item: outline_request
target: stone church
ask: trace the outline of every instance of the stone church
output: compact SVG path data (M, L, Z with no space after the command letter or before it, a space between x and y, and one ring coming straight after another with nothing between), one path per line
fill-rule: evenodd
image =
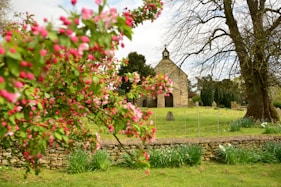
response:
M173 82L173 89L172 94L171 92L168 97L163 94L159 95L158 96L155 100L151 97L142 97L137 100L137 105L143 107L188 107L188 78L185 72L180 69L170 58L170 54L166 47L162 53L162 59L155 68L155 72L158 73L162 73L167 75Z

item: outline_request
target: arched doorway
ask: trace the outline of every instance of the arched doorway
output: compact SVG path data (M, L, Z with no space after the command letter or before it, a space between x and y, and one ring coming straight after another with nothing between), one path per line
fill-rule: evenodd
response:
M169 95L165 96L165 107L173 107L173 96L170 92Z
M143 100L142 105L142 107L147 107L147 101L145 100Z

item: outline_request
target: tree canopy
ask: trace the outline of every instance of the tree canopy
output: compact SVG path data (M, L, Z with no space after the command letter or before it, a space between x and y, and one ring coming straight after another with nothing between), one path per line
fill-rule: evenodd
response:
M155 76L156 74L154 70L151 66L146 64L146 60L144 56L135 52L131 52L128 56L127 64L126 66L122 66L119 70L119 75L124 76L123 80L122 78L122 83L120 87L121 90L125 91L125 93L129 92L129 91L131 88L131 83L125 78L127 73L139 72L138 73L140 77L140 81L139 84L141 84L143 78L150 76Z
M131 10L125 9L123 13L118 13L116 8L109 7L106 0L93 2L93 9L83 7L80 12L74 8L68 15L59 17L60 27L56 27L46 18L42 26L32 19L32 15L27 14L23 22L9 24L3 35L0 45L0 148L9 148L13 155L25 160L27 172L32 168L38 173L41 165L40 159L46 154L46 149L61 147L66 149L79 148L94 151L101 147L101 140L99 134L85 125L83 119L87 118L91 125L96 125L102 130L106 130L110 133L119 141L118 136L135 137L144 143L154 141L156 129L151 120L152 112L147 109L137 107L126 98L133 99L142 95L151 95L156 97L158 93L171 93L171 82L166 76L159 74L154 77L148 77L139 85L139 75L135 73L127 74L127 78L133 84L129 95L121 96L116 92L123 78L118 75L117 68L121 63L115 59L114 53L122 43L124 38L132 39L132 29L147 20L155 20L160 13L163 5L161 0L144 1L135 9ZM149 156L144 149L139 149L136 161L145 167L149 166L148 160ZM77 0L71 0L72 5L76 6ZM122 60L121 65L126 64Z
M173 34L169 35L171 44L174 44L176 53L180 58L180 63L185 63L189 60L196 61L196 65L201 65L202 70L207 70L210 74L224 73L230 70L231 75L241 74L245 84L246 94L248 102L247 112L245 116L261 121L270 121L274 122L279 121L278 115L272 104L269 92L269 88L275 79L280 77L280 65L281 11L281 0L250 0L244 1L240 0L236 1L230 0L205 0L201 1L193 0L179 0L172 2L174 6L178 8L174 16L174 21L170 30Z

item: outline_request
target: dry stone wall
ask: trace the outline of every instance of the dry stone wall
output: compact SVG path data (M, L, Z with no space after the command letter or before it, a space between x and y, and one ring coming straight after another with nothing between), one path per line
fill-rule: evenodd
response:
M273 135L258 135L256 136L244 136L213 138L185 138L163 139L158 139L152 144L147 145L143 148L148 150L157 149L168 149L174 146L193 144L198 144L202 146L204 150L202 160L207 161L212 160L216 160L216 151L220 145L231 144L238 147L256 148L260 148L267 142L281 142L281 136ZM44 166L50 169L66 168L67 164L67 157L69 152L61 148L55 149L49 149L45 157L40 161ZM116 163L120 163L122 160L122 156L125 152L117 142L113 141L104 141L102 148L108 152L112 160ZM15 167L21 167L24 162L20 159L13 157L9 149L7 150L0 148L0 165L5 166L11 165ZM132 151L142 147L142 144L138 141L128 140L122 142L126 150Z

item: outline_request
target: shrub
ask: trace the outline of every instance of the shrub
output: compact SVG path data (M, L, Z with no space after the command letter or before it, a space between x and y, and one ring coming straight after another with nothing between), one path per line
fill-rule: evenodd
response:
M231 132L235 132L240 131L240 127L241 127L240 123L237 121L233 121L235 122L232 122L228 125L230 126L229 131Z
M85 172L89 170L89 157L87 153L81 150L77 150L73 152L68 156L67 172L71 174L80 173L81 173Z
M248 128L252 127L254 125L254 121L250 118L243 118L239 120L241 127Z
M201 98L200 95L196 94L198 95L193 96L192 99L193 103L200 102L201 102Z
M260 157L260 162L267 163L278 163L278 159L276 157L273 153L266 151L262 151Z
M191 165L189 166L197 165L201 163L202 151L203 153L201 146L197 144L193 144L186 146L181 146L173 147L170 149L166 149L154 150L150 151L150 163L151 167L157 168L174 167L181 167L184 165Z
M92 170L100 170L105 171L112 165L112 161L111 161L109 156L107 152L103 150L98 150L92 157L89 167Z
M236 164L240 163L244 164L249 163L254 163L259 161L260 159L260 155L258 152L244 148L237 148L233 146L230 144L229 144L225 146L220 145L218 151L218 155L221 159L224 162L228 164Z
M203 152L202 147L198 144L191 144L187 146L180 146L178 150L181 155L181 156L183 160L184 164L192 166L201 164L201 160Z
M281 162L281 143L271 142L269 142L265 144L264 149L265 152L268 152L274 155L276 159L280 162Z
M169 152L166 150L152 150L154 151L150 151L150 163L151 167L156 168L164 168L169 167L169 160L170 162L169 157L170 159Z
M275 126L271 125L267 125L264 127L265 129L263 133L264 134L281 134L281 125L273 125Z
M273 101L273 103L274 107L279 108L281 109L281 101L275 100L277 101Z
M142 154L144 153L141 151L139 152L135 151L131 151L130 154L123 154L123 161L120 165L122 166L131 168L136 169L141 169L146 168L150 166L149 163L145 162L145 159Z

